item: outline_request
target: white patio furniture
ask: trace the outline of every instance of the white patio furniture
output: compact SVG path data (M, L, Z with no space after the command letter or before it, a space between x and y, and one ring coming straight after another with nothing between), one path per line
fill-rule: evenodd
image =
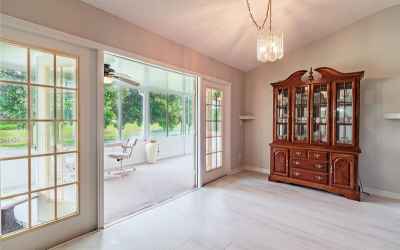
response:
M133 154L133 150L137 143L138 139L135 139L133 143L132 144L130 139L128 139L125 144L121 144L121 152L119 153L113 154L109 154L108 157L115 160L119 163L119 168L114 170L106 170L109 172L113 172L113 175L116 175L122 177L128 175L130 171L134 171L136 170L134 167L129 169L125 168L123 165L124 160L130 160Z

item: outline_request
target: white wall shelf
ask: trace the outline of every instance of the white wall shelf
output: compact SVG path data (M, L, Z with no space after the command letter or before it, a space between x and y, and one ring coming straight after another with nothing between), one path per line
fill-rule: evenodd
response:
M255 116L251 114L241 114L240 116L240 120L244 121L249 120L254 120L255 118Z
M384 119L389 120L400 120L400 113L385 113L384 115Z

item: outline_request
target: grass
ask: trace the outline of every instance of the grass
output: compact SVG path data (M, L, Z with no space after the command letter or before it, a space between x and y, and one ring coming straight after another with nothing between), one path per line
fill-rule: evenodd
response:
M75 143L75 138L73 133L74 127L71 125L66 124L68 123L64 123L63 128L62 134L63 138L63 144L66 145L74 145Z
M115 141L118 137L118 130L112 125L110 125L104 129L104 141L107 142Z
M0 147L13 148L19 148L26 147L28 143L28 130L23 127L24 123L20 124L14 123L1 123L0 128ZM18 126L18 125L22 125L23 126Z
M24 123L20 124L12 123L0 123L0 148L11 148L15 149L27 147L28 143L28 131L23 125ZM62 130L63 142L61 142L65 145L74 145L75 143L74 130L74 126L64 123Z
M125 139L129 138L133 136L141 136L143 133L143 127L142 127L135 123L127 123L122 130L122 138L126 138ZM118 129L113 125L108 125L104 130L104 142L111 142L119 140Z

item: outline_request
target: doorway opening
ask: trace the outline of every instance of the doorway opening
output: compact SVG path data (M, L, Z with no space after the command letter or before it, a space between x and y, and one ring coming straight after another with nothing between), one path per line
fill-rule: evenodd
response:
M197 146L196 139L197 77L156 66L106 52L104 56L105 72L104 85L104 125L103 129L104 157L104 223L109 224L122 218L154 205L197 187Z

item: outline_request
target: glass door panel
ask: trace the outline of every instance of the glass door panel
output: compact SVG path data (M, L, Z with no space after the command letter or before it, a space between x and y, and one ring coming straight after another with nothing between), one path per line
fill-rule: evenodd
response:
M353 144L353 109L354 105L353 100L353 86L352 82L345 82L343 83L337 83L336 86L336 137L335 139L337 144Z
M282 89L278 89L276 93L276 136L277 140L288 140L288 135L289 127L288 129L289 111L289 96L288 90L289 89L286 88Z
M305 142L306 144L308 137L308 105L309 87L307 86L303 86L301 87L296 87L295 90L295 97L294 108L295 112L294 121L294 141L297 142Z
M213 88L208 88L207 86L206 91L206 171L216 170L214 169L222 168L223 164L222 158L223 148L222 127L221 125L223 121L222 116L223 91Z
M326 84L316 85L313 88L313 97L312 128L313 126L312 133L312 142L319 144L327 144L328 142L328 100L328 88Z

